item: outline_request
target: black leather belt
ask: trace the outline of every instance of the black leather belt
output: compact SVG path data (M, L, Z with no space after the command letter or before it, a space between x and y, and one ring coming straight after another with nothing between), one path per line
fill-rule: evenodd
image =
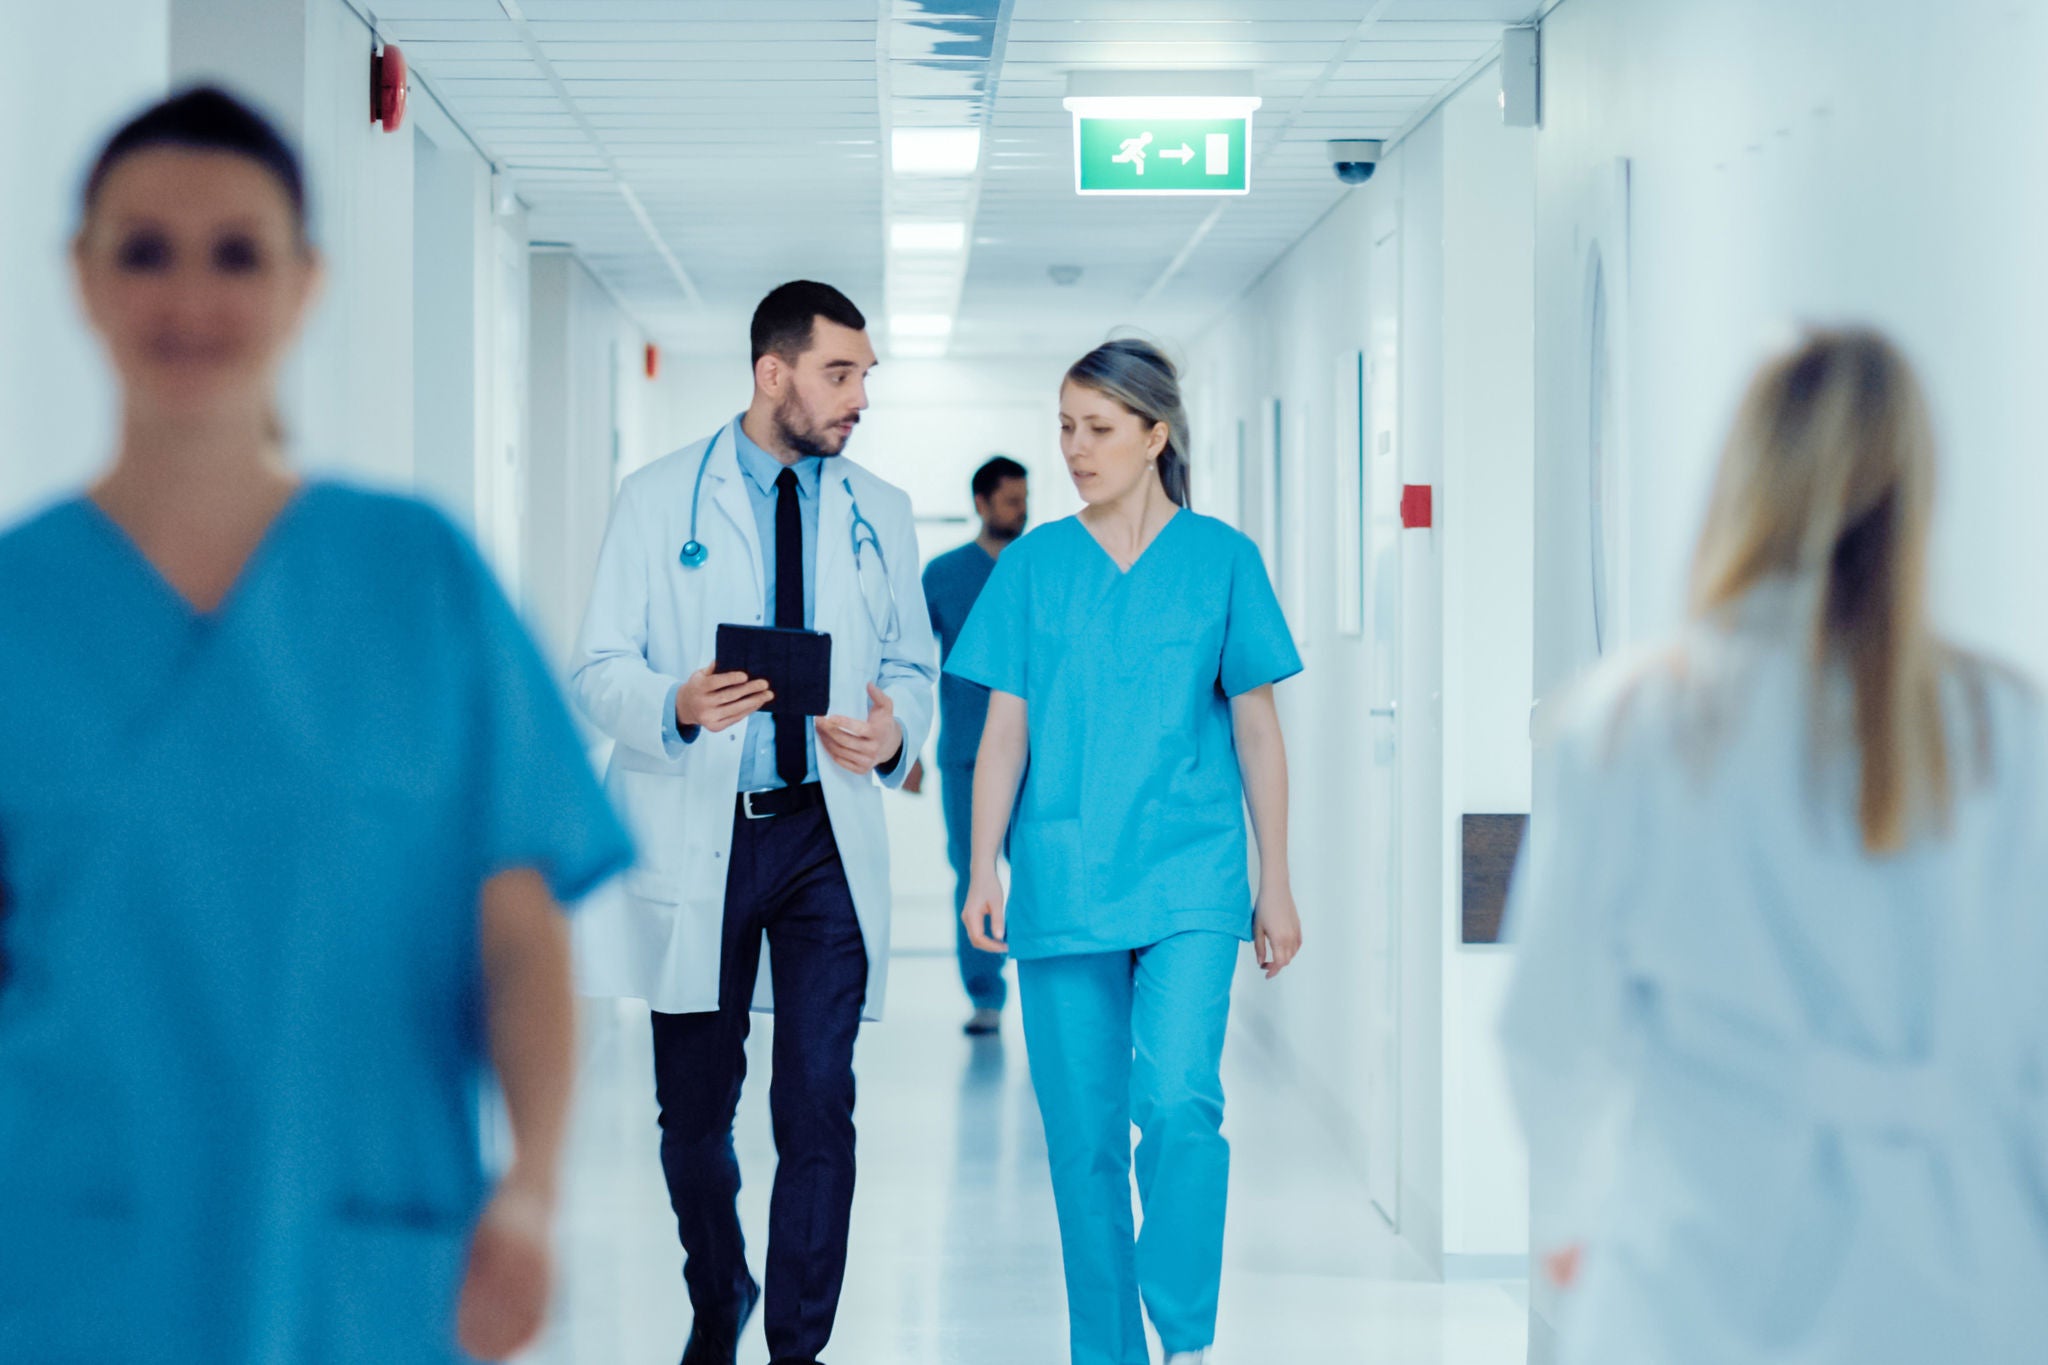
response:
M763 819L790 814L824 805L821 783L810 783L799 786L739 794L737 801L737 814L746 819Z

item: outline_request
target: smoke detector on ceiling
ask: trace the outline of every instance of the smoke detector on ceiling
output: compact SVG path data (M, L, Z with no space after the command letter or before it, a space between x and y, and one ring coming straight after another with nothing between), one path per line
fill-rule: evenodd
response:
M1058 264L1048 267L1048 275L1055 284L1061 287L1070 287L1079 281L1083 273L1083 268L1077 265L1067 264Z

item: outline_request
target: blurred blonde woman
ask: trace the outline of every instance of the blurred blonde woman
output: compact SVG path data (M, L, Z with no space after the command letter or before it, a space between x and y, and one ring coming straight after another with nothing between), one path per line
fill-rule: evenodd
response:
M1813 331L1754 378L1724 454L1694 569L1690 620L1674 642L1587 682L1553 738L1530 851L1510 908L1521 951L1502 1031L1539 1186L1560 1216L1537 1246L1567 1291L1560 1329L1567 1363L2039 1361L2048 1349L2048 1109L2043 1106L2048 829L2041 706L2009 672L1943 642L1927 615L1927 558L1936 456L1926 400L1906 360L1875 332Z

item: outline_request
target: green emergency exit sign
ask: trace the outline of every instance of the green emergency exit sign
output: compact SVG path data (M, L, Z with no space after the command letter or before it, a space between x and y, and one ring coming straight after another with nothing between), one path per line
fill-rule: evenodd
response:
M1077 189L1083 195L1241 195L1249 192L1249 117L1157 118L1077 116L1075 120Z

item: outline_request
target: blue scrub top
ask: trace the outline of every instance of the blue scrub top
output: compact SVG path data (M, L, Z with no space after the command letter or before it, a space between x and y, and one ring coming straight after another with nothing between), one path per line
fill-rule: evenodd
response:
M315 482L294 495L217 612L197 613L89 500L67 501L0 538L0 1170L0 1356L40 1362L454 1362L454 1301L485 1180L479 1161L477 1097L487 1062L478 936L480 886L503 869L536 868L562 900L577 898L630 860L628 840L603 797L548 671L470 545L441 516L410 500Z
M1005 550L946 666L949 673L1022 698L1028 707L1029 759L1012 826L1009 943L1013 957L1027 958L1134 949L1186 931L1209 930L1250 938L1252 914L1244 806L1229 699L1299 673L1302 664L1256 545L1225 523L1182 510L1170 519L1132 568L1123 572L1076 517L1044 525Z
M977 542L972 542L932 559L923 573L922 582L933 631L940 647L942 664L950 655L971 612L998 561ZM940 681L940 728L936 759L941 768L971 767L976 758L988 707L989 689L947 672Z

